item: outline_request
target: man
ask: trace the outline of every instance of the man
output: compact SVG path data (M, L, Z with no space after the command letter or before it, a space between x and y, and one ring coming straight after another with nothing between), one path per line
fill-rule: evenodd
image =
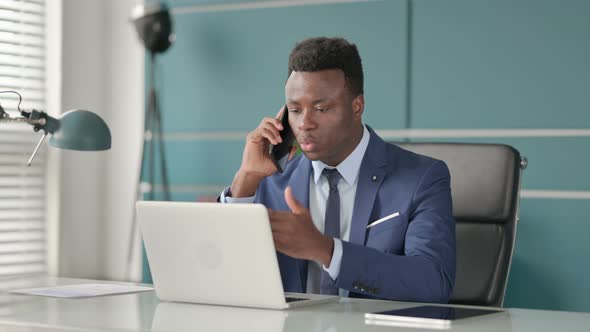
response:
M289 123L303 153L289 161L284 172L279 173L268 155L269 144L278 145L282 140L280 134L284 129L279 119L283 109L277 118L265 118L247 137L241 166L232 183L219 197L222 202L257 202L267 206L282 278L285 291L330 294L354 297L382 298L395 300L446 303L451 296L455 277L455 225L453 220L449 172L444 162L410 152L385 142L369 127L362 124L364 106L362 65L356 46L343 39L322 37L304 40L296 45L289 57L289 76L284 89Z

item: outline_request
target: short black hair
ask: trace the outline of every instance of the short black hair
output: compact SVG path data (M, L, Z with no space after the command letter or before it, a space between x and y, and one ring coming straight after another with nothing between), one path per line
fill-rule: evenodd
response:
M352 94L356 96L364 93L362 62L356 45L349 42L342 38L315 37L298 42L293 49L289 57L288 72L288 78L293 71L310 72L332 69L338 69L342 70L345 76L347 86Z

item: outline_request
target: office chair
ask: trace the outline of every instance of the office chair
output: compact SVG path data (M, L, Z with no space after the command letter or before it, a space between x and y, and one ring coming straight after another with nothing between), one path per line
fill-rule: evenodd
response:
M527 165L527 158L522 158L517 150L510 146L497 144L443 143L392 143L408 150L442 160L448 165L451 176L451 185L453 204L453 212L456 223L457 251L457 265L455 285L450 303L501 307L504 299L515 241L518 213L521 172Z

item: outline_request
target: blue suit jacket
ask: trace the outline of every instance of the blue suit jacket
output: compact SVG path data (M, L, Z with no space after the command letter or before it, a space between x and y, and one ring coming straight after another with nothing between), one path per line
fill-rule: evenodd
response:
M455 278L455 223L453 218L449 170L444 162L410 152L385 142L370 129L370 140L361 164L353 211L349 242L343 242L343 253L339 275L336 281L336 286L350 291L349 296L424 302L448 302L452 292ZM266 178L261 182L254 201L276 210L289 210L284 199L284 189L290 185L297 200L309 208L309 186L312 173L311 161L301 154L289 162L285 171ZM293 258L277 252L284 289L289 292L305 292L307 281L307 261ZM367 229L368 223L397 212L401 215Z

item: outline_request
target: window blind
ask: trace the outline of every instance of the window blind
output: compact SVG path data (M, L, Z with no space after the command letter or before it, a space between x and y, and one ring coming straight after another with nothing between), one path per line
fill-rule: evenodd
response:
M41 134L34 134L31 126L20 124L0 124L0 288L8 287L9 280L27 275L45 273L47 269L45 203L46 146L43 146L30 167L25 165ZM13 90L22 95L21 109L28 110L32 109L45 110L45 43L46 37L44 0L1 0L0 5L0 91ZM1 93L0 103L12 117L20 116L17 111L18 95Z

